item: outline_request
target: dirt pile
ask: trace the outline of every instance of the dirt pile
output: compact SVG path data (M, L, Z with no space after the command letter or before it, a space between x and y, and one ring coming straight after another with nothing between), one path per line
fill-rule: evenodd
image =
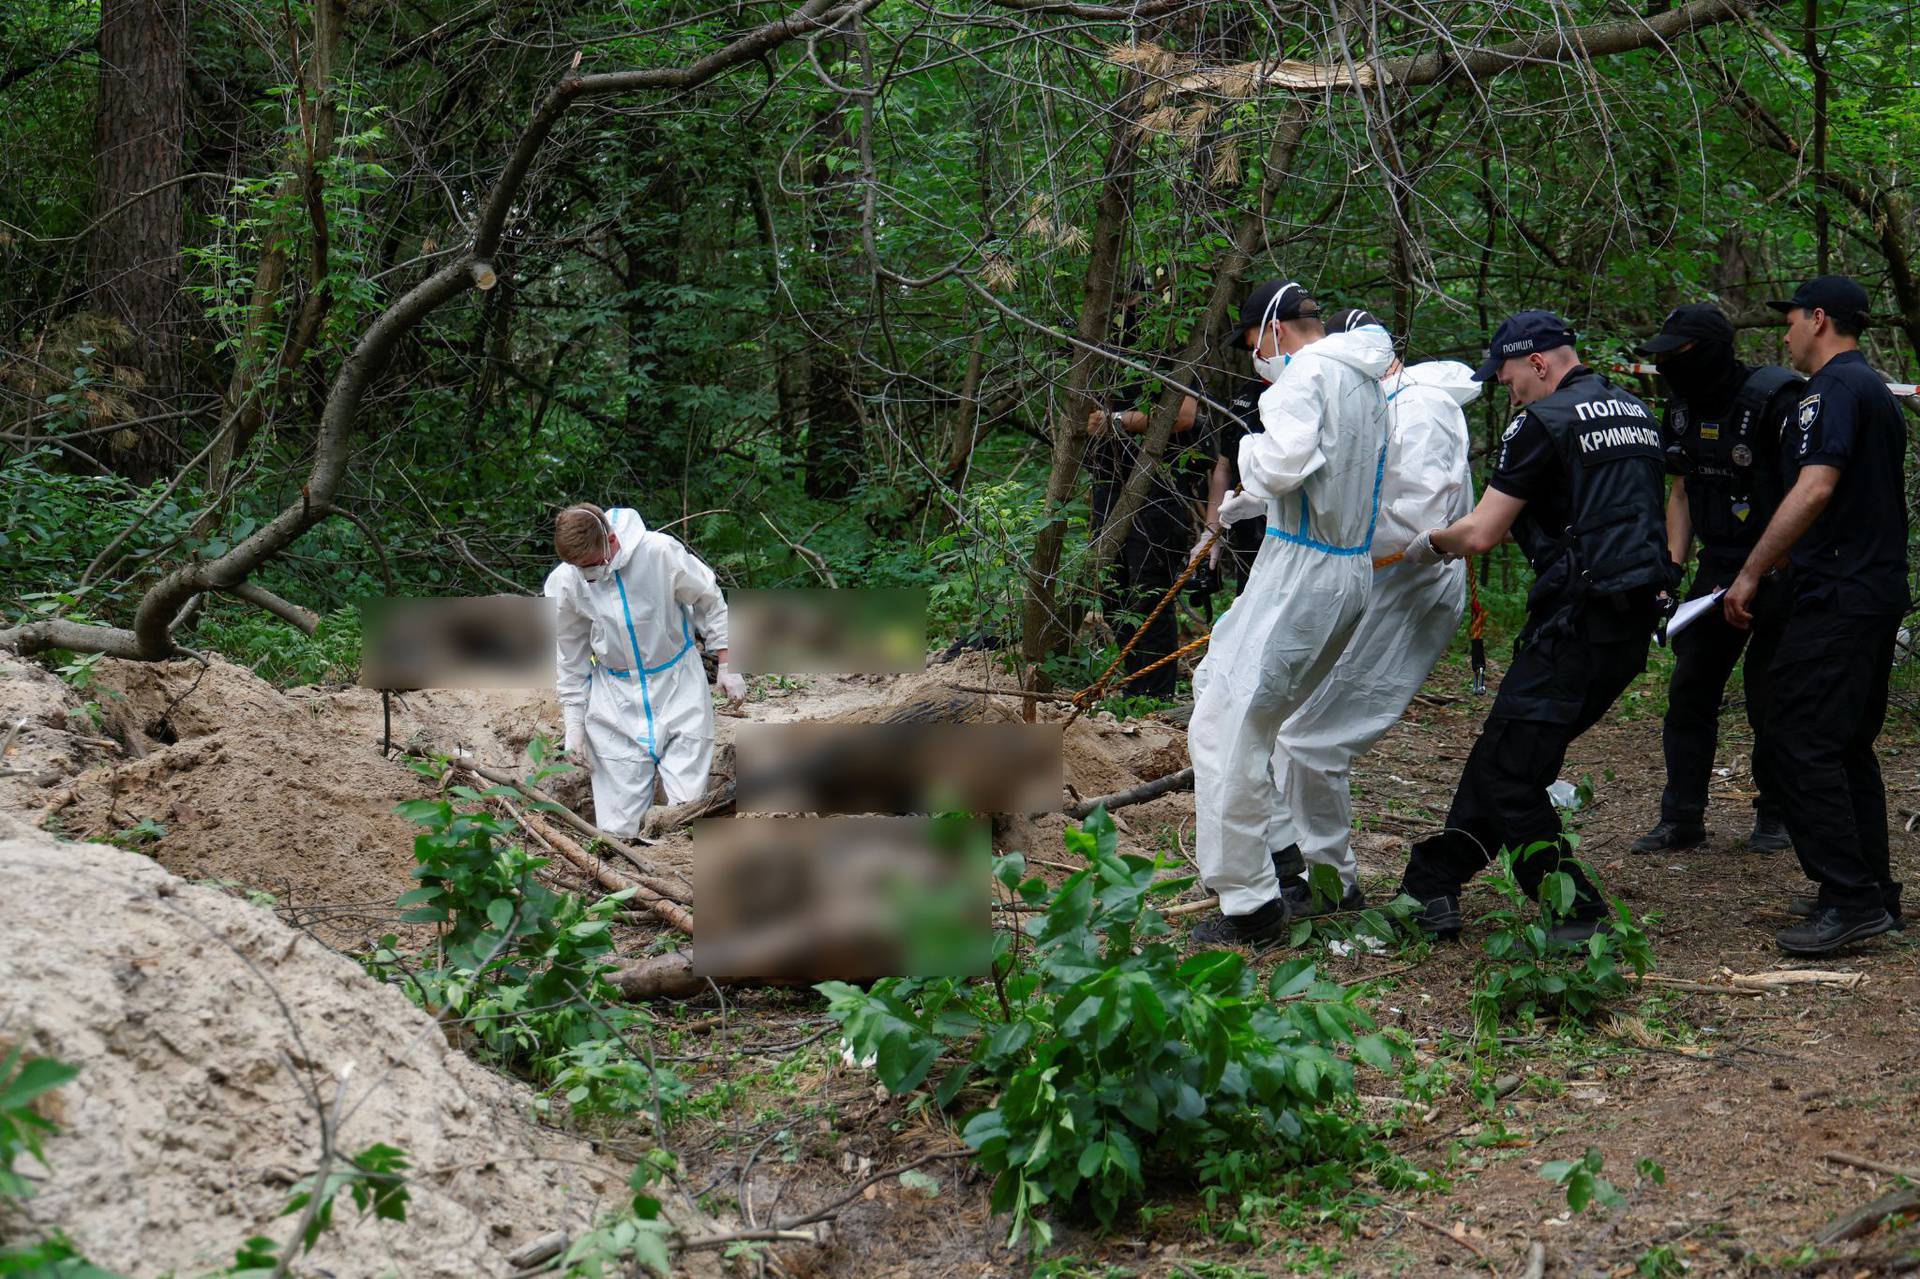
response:
M430 793L433 785L402 760L382 757L382 711L378 694L357 688L277 690L248 671L217 659L211 663L101 663L97 696L103 716L120 728L127 747L53 799L51 825L76 838L107 839L147 821L165 831L142 845L162 866L187 878L225 881L272 893L288 916L342 948L360 948L394 924L394 899L412 886L414 825L393 814L398 802ZM558 734L558 713L542 690L411 693L393 702L394 744L469 750L488 763L520 770L527 742L539 731Z
M345 1201L308 1267L339 1275L473 1276L508 1273L507 1253L552 1230L574 1233L622 1199L625 1173L580 1142L541 1130L528 1121L531 1094L450 1048L435 1023L398 993L256 907L218 891L185 883L144 857L104 846L63 844L0 816L0 1037L81 1067L79 1077L55 1094L53 1112L62 1132L46 1144L52 1173L26 1211L33 1226L63 1228L94 1262L128 1272L198 1274L231 1261L234 1248L250 1234L287 1238L292 1221L278 1218L294 1183L318 1163L319 1128L311 1092L332 1103L346 1079L340 1144L351 1153L377 1141L400 1146L414 1163L408 1223L362 1222Z

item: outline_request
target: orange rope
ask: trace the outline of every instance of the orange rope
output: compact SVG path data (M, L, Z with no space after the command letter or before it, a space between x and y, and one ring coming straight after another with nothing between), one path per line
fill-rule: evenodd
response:
M1093 698L1106 691L1111 678L1147 630L1190 578L1208 554L1221 532L1218 528L1211 530L1192 560L1125 644L1118 655L1095 681L1068 699L1074 707L1068 721L1069 725L1085 711ZM1210 631L1138 671L1123 676L1113 687L1119 688L1205 646L1211 635ZM1483 636L1486 613L1479 601L1477 585L1470 564L1467 576L1472 617L1470 632L1472 638L1479 639ZM1402 561L1405 552L1397 552L1371 561L1375 572Z
M1208 555L1221 532L1221 528L1212 528L1190 562L1148 615L1136 628L1118 655L1094 682L1070 697L1075 708L1068 720L1069 726L1085 710L1090 700L1105 690L1109 680L1158 617L1178 593ZM1121 685L1165 664L1166 658L1120 681Z

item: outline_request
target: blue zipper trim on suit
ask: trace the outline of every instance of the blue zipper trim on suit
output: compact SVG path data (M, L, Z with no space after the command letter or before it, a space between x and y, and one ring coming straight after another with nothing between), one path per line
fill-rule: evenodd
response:
M635 669L639 675L647 732L642 744L657 769L660 762L654 743L655 728L647 677L649 672L641 661L637 638L623 582L617 570L612 573L621 600L625 622L635 663Z
M683 607L682 613L683 629L683 645L673 656L655 667L645 668L644 673L649 676L660 674L673 666L693 648L695 641L691 629L688 611ZM631 677L631 671L627 669L604 668L611 677L625 680Z
M1300 533L1293 534L1271 526L1266 528L1266 535L1286 543L1298 545L1329 555L1347 557L1365 554L1370 551L1379 512L1387 448L1386 435L1383 431L1371 501L1371 510L1365 538L1359 545L1348 547L1337 547L1310 537L1308 529L1310 510L1304 484L1300 490L1301 506Z

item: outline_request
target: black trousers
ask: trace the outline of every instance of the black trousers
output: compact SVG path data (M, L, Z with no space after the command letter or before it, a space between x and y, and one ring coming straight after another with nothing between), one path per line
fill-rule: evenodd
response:
M1854 908L1882 906L1898 914L1901 885L1891 878L1886 797L1873 744L1885 720L1890 672L1900 618L1896 616L1851 616L1796 608L1789 614L1770 669L1772 689L1765 746L1781 812L1806 875L1818 885L1821 905Z
M1606 910L1597 888L1572 859L1546 788L1557 778L1570 743L1601 718L1645 666L1653 618L1643 604L1623 613L1602 600L1572 615L1530 618L1481 734L1470 753L1448 815L1446 830L1414 844L1403 889L1420 898L1455 894L1502 850L1534 850L1519 858L1515 878L1529 897L1535 897L1546 875L1563 870L1573 878L1578 895L1570 916L1596 919Z
M1165 533L1157 538L1136 526L1123 543L1118 557L1115 585L1107 606L1145 619L1184 569L1187 547L1170 545L1178 538ZM1124 667L1129 675L1142 670L1170 654L1178 647L1178 600L1170 601L1129 652ZM1125 684L1119 691L1125 695L1171 699L1175 694L1179 671L1177 662L1170 662L1149 674ZM1119 643L1126 646L1139 626L1117 624L1114 632Z
M1790 606L1788 582L1772 577L1763 582L1755 603L1753 629L1744 632L1727 622L1723 611L1714 608L1673 639L1674 666L1662 736L1667 778L1661 801L1662 821L1697 825L1704 819L1726 684L1744 652L1743 682L1747 719L1754 732L1753 775L1759 793L1754 805L1761 815L1777 816L1762 741L1767 720L1770 669ZM1731 581L1731 576L1700 573L1687 597L1694 600Z

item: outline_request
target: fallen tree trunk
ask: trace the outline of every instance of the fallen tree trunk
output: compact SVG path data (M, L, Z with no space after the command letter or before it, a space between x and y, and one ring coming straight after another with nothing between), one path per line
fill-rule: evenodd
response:
M690 997L707 988L708 980L692 973L691 951L681 951L648 958L610 974L609 980L628 1000L647 999L677 999Z

